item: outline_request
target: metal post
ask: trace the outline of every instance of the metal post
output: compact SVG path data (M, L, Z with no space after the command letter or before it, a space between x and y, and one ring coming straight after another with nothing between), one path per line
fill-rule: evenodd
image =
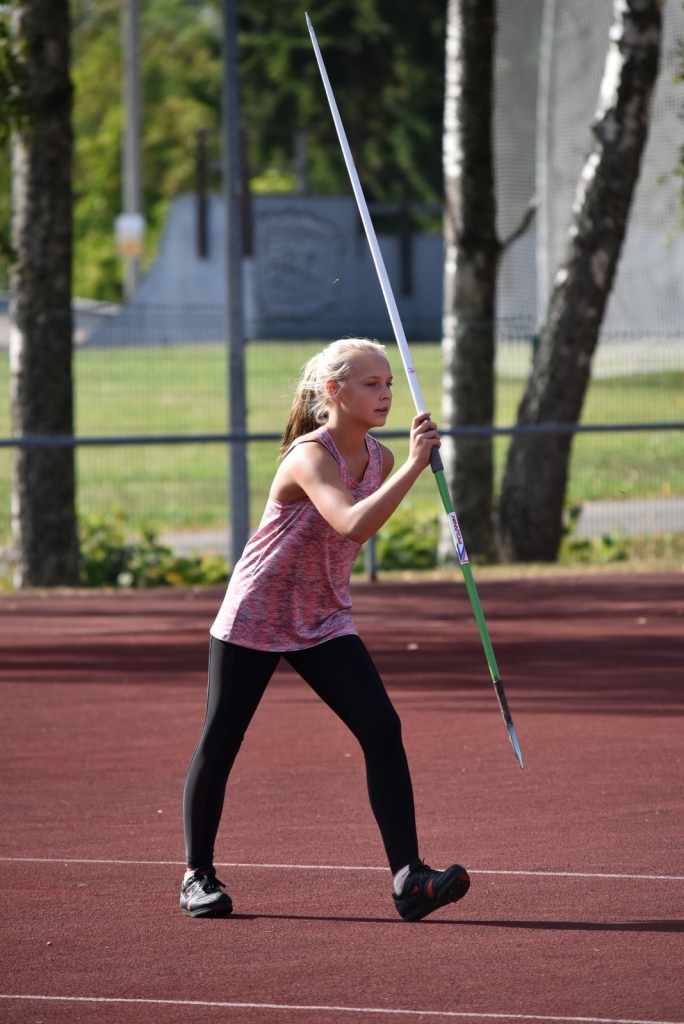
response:
M240 144L237 30L237 0L223 0L223 81L222 85L223 169L223 190L226 224L226 287L229 411L229 427L231 433L246 433L246 415L242 273L242 167ZM241 555L249 535L249 500L246 443L235 442L230 445L230 482L229 495L231 538L231 565L234 566Z
M124 103L125 117L123 147L123 214L142 214L141 116L140 44L139 23L139 0L122 0L122 41L124 72ZM126 261L126 273L124 291L126 299L130 299L139 283L139 256L127 256Z
M539 334L545 321L550 291L552 272L552 244L550 218L549 168L551 137L551 84L556 6L556 0L544 0L541 29L536 117L536 166L537 226L536 230L537 284L537 334Z
M208 255L208 229L206 184L207 174L206 129L199 129L196 133L196 254L199 259L206 259Z
M406 194L400 206L398 235L399 239L401 280L401 294L407 297L413 295L413 268L412 219L410 202Z
M366 543L364 549L364 568L370 582L377 582L377 535L373 534Z
M241 203L242 247L242 253L244 258L252 257L254 252L253 219L252 201L250 187L250 173L248 151L244 132L241 132L241 180L242 184Z
M306 132L299 130L294 133L294 161L296 185L296 193L299 195L304 195L308 193L308 141Z

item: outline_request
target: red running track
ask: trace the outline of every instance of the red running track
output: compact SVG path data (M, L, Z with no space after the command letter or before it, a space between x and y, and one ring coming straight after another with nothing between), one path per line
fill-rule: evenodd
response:
M248 1024L458 1020L490 1022L523 1018L684 1022L684 809L682 805L684 577L671 575L486 580L480 590L525 758L525 772L516 768L462 586L454 582L357 585L354 614L402 717L414 781L423 856L438 867L457 858L472 870L473 885L465 900L416 925L402 923L393 909L380 840L367 805L362 759L347 731L289 669L279 670L250 729L229 787L217 859L244 865L221 869L237 911L226 921L191 920L180 915L177 901L183 855L180 812L181 785L203 718L207 632L220 592L21 594L0 596L2 825L0 847L4 891L0 1021L52 1024L60 1022ZM260 865L340 865L340 870Z

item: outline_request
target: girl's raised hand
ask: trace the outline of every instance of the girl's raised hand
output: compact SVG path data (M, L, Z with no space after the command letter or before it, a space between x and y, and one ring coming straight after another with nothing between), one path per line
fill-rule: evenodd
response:
M414 417L410 434L410 444L408 462L412 462L423 469L428 466L430 458L430 452L433 447L440 447L440 440L436 425L430 418L430 412L419 413Z

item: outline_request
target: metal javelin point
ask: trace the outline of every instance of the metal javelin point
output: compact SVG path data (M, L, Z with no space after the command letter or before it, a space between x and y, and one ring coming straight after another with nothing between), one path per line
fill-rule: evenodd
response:
M310 17L307 12L306 20L312 43L360 215L365 231L416 409L418 413L427 412L396 303L343 125ZM431 465L440 494L478 628L497 698L518 764L523 769L523 759L504 690L472 572L444 472L442 460L438 448L432 448Z

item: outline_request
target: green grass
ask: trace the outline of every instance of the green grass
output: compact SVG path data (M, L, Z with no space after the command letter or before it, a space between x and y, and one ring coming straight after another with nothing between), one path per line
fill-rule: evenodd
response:
M77 351L75 361L77 432L83 435L222 432L226 427L226 358L222 344ZM225 523L227 452L221 444L88 449L78 450L79 503L84 510L105 511L117 505L135 520L151 520L163 528ZM573 503L588 498L654 495L684 493L684 438L680 432L646 434L590 435L575 439L569 495ZM583 422L603 422L684 420L684 372L594 381L585 402ZM254 343L247 346L249 429L253 431L281 431L292 400L292 384L300 367L321 343ZM277 443L254 443L249 450L252 521L258 521L276 465ZM441 355L438 344L415 345L413 355L428 407L440 421ZM387 348L396 375L395 400L388 427L406 428L414 410L395 346ZM524 382L500 379L497 388L497 424L513 424ZM6 534L9 514L10 451L0 451L0 534ZM0 355L0 437L10 432L7 354ZM413 506L426 509L438 505L432 475L425 473L411 495ZM500 480L509 441L503 437L495 443L497 476ZM406 457L407 442L392 441L398 461Z

